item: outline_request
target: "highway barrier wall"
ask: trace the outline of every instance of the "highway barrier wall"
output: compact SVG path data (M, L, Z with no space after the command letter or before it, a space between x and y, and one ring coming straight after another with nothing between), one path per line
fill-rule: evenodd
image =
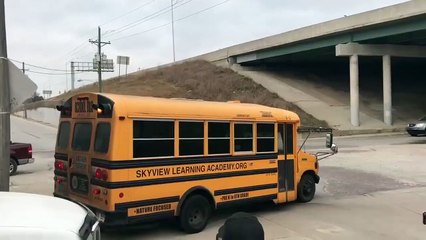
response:
M38 108L29 110L25 110L17 112L14 113L14 115L32 120L42 123L50 125L56 127L58 127L60 112L53 108L49 108L43 107L42 108Z

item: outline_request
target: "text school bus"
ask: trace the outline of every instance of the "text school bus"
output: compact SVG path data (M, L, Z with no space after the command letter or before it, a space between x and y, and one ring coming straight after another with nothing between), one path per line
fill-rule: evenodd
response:
M177 216L183 229L190 234L203 230L213 209L246 202L273 200L276 204L298 200L304 203L313 199L315 192L315 183L319 182L317 157L299 150L297 146L297 131L300 121L295 113L279 109L253 104L211 102L194 100L184 100L88 93L82 93L71 98L58 108L61 112L55 155L55 186L54 195L83 203L93 209L105 221L104 225L115 225L154 220Z

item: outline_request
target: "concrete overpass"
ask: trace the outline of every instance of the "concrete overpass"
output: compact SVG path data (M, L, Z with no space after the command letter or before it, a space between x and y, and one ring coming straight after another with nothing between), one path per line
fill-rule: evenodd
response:
M353 15L264 38L226 48L197 57L225 66L233 65L248 66L288 65L324 62L332 65L344 62L349 70L347 79L350 83L350 105L351 125L360 126L359 101L359 56L378 56L382 57L383 99L383 120L385 124L392 125L392 72L391 63L394 58L426 58L426 1L420 0L415 0L409 2Z

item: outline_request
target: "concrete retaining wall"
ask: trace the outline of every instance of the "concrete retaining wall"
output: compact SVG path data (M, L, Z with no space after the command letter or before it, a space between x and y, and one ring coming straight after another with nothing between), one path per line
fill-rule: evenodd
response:
M25 115L25 111L21 111L14 113L15 115L32 120L43 123L48 124L52 126L58 127L60 112L53 108L36 108L38 109L26 110L26 117Z

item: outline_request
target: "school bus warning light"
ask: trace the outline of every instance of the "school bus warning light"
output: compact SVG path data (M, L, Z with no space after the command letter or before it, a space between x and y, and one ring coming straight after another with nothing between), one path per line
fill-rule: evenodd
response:
M93 104L92 107L98 114L109 113L111 110L111 105L109 104Z

